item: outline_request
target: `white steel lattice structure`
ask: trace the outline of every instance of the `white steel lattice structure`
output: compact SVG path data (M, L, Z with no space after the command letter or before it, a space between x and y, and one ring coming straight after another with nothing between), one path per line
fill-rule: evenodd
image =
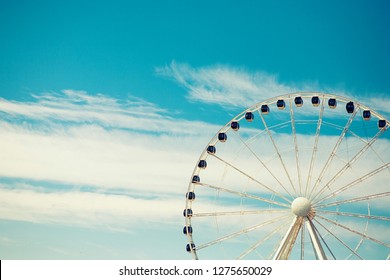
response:
M275 97L256 104L236 116L220 129L207 145L198 160L189 183L184 212L185 225L183 231L187 240L186 250L196 259L387 259L390 252L390 186L390 147L389 122L384 116L358 101L345 97L321 93L295 93Z

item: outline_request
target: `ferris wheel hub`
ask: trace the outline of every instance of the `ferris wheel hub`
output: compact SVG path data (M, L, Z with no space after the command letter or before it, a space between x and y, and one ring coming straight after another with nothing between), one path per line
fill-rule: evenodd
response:
M298 197L292 202L291 207L292 211L295 215L300 217L304 217L308 216L312 208L311 202L306 198L304 197Z

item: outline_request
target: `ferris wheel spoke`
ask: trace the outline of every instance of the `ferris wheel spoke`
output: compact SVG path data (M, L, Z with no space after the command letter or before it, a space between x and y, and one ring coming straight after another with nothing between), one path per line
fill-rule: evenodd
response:
M324 220L330 223L346 230L350 232L363 237L376 243L384 246L388 248L390 248L390 244L384 242L370 236L366 234L360 232L351 228L334 221L324 217L325 216L317 215L316 216L316 217Z
M364 241L364 237L361 237L359 241L354 250L356 253L359 248L360 248ZM367 219L366 222L365 228L364 230L364 234L366 234L368 229L369 221L371 220ZM371 214L370 206L371 205L367 204L368 216L372 215ZM348 259L353 255L350 255L346 258Z
M318 213L319 213L331 215L344 216L359 218L366 219L372 219L377 220L390 221L390 217L384 216L367 215L361 214L352 213L346 212L328 211L324 210L319 210L319 209L315 211Z
M333 202L335 203L321 204L316 206L316 208L324 208L332 206L336 206L339 205L352 203L362 201L367 201L373 199L390 196L390 192L385 192L383 193L379 193L365 196L359 197L354 198L341 201Z
M348 162L344 165L344 167L339 170L332 178L329 182L325 184L321 190L315 195L314 194L313 200L315 199L323 193L326 189L330 187L330 185L334 183L338 178L342 176L345 171L352 166L355 161L359 159L361 155L363 155L365 151L367 151L368 148L372 146L372 145L379 137L384 131L380 130L373 138L362 147L358 153L356 153L354 157Z
M260 130L260 131L256 133L252 136L249 138L248 138L247 142L249 143L253 141L264 134L268 133L264 130ZM280 123L269 127L269 129L275 129L282 128L288 125L291 121L285 121L287 122ZM242 120L239 118L238 118L238 120Z
M238 259L242 259L249 254L255 250L260 246L266 241L269 239L281 230L286 225L282 224L272 231L266 236L262 239L257 242L241 254L236 258Z
M211 155L216 158L230 167L243 175L249 179L256 183L260 186L271 192L275 195L279 197L289 203L291 203L291 200L287 199L287 198L278 192L261 182L250 175L243 171L239 168L223 159L218 156L214 154L215 155ZM291 195L290 193L287 194Z
M248 215L267 214L279 213L289 211L289 209L271 209L273 210L267 209L262 209L264 210L242 211L236 211L216 212L208 212L200 213L196 213L191 217L212 217L223 216L227 216L242 215L240 216Z
M240 140L246 147L255 157L260 163L268 172L278 183L286 192L288 194L291 196L291 195L289 192L280 181L260 158L241 137L237 131L236 134ZM286 200L286 201L290 202L292 201L285 197L280 194L278 194L278 195Z
M342 216L350 216L351 213L339 212L326 211L320 210L319 213L327 214L330 213L330 215L335 215L331 213L341 213ZM365 238L361 236L359 241L357 245L355 247L353 251L356 252L360 248L363 243L364 239ZM364 233L365 235L367 232L368 227L370 219L371 218L365 218L366 222ZM367 217L372 217L369 204L367 204L367 207L368 215L364 215ZM351 254L345 259L351 259L349 258L353 255ZM319 223L318 220L317 222ZM354 212L353 214L355 214Z
M318 148L318 144L323 118L324 106L325 102L323 101L322 103L316 130L315 140L313 149L310 162L308 175L307 177L305 191L305 196L307 196L307 192L310 185L311 180L312 176L313 169L316 158Z
M390 163L387 163L372 171L366 174L344 186L334 191L328 195L318 200L315 200L314 206L339 194L357 185L362 183L366 180L380 172L390 167Z
M283 216L274 218L262 223L256 225L251 227L246 228L236 232L226 235L222 237L206 243L198 246L196 248L198 251L207 247L209 247L227 240L237 237L241 235L252 231L269 225L285 219L291 215L285 215Z
M309 194L309 197L311 197L313 193L314 193L326 172L329 167L329 166L337 152L338 149L340 145L351 125L355 117L358 110L358 108L356 108L356 110L352 113L345 126L336 143L325 164L320 173L320 174L317 179L314 186Z
M293 183L290 175L287 169L280 152L274 140L271 132L268 127L266 122L263 117L259 110L258 112L261 118L262 122L273 145L280 161L291 185L296 196L297 194L297 192Z
M357 139L359 139L361 142L366 144L368 141L362 137L360 136L356 133L350 130L350 131L347 132L349 133ZM384 161L382 157L371 145L370 147L371 151L377 156L378 160L379 160L383 163L385 163L385 159ZM332 127L332 126L336 128L340 129L341 126L340 126L330 123L324 121L323 124L326 124ZM342 131L342 128L341 129Z
M198 183L198 185L210 188L219 191L228 193L242 197L248 198L264 202L271 204L289 208L290 206L287 204L282 203L268 199L253 195L241 192L239 192L225 188L220 187L209 184L203 183Z
M359 259L363 260L363 258L356 252L358 247L355 250L353 249L347 244L328 229L321 223L316 219L315 218L315 222L321 226L324 229L338 241L345 247L353 254L359 258Z
M269 125L269 129L273 130L274 129L279 128L283 128L287 126L291 121L289 120L284 122L283 122L270 126Z
M297 170L298 178L299 190L299 194L302 195L302 186L301 173L299 157L299 151L297 139L296 134L295 120L291 97L290 99L290 111L291 125L293 138L294 142L295 158Z

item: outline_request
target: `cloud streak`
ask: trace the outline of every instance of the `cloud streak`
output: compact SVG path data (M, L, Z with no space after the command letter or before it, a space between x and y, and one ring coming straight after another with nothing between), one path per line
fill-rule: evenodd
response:
M19 102L0 99L0 151L3 159L0 161L1 203L3 209L1 219L7 219L46 223L59 222L66 224L81 225L85 222L91 226L96 224L91 213L110 224L111 219L117 223L152 219L149 209L163 209L155 216L173 221L170 217L178 214L184 206L184 193L195 162L205 144L218 128L214 125L202 122L184 120L169 114L166 110L139 98L131 97L127 100L121 101L102 95L91 95L83 91L66 90L60 93L47 93L34 96L36 100L29 102Z
M24 103L5 100L0 100L0 110L4 120L0 122L2 157L0 175L7 177L57 181L72 184L83 184L104 187L113 187L131 189L157 190L162 187L169 187L164 192L178 192L177 174L188 174L192 169L193 162L198 152L203 146L208 136L218 130L215 126L204 122L188 121L172 117L164 110L143 100L130 100L122 104L117 100L103 96L91 96L84 92L66 90L62 95L58 94L40 96L36 102ZM193 138L205 140L194 143ZM176 174L171 170L176 170Z
M205 122L190 122L183 119L179 119L169 114L166 110L146 101L142 99L130 96L128 100L122 101L102 95L91 96L84 91L65 90L60 93L48 93L40 95L34 95L36 100L32 102L19 102L0 99L0 112L10 121L15 119L25 118L40 121L45 126L66 122L73 125L91 123L99 125L106 128L125 129L136 131L157 133L186 134L192 135L205 126Z
M156 68L156 73L163 76L171 78L188 90L188 96L189 100L230 107L248 107L262 100L272 97L293 92L298 91L298 87L293 86L280 83L277 76L263 72L257 72L251 73L247 71L223 65L195 68L191 67L190 65L173 62L165 67ZM305 89L309 89L306 85Z
M193 102L202 102L208 104L217 104L223 107L232 109L239 108L246 108L272 97L298 92L322 92L345 96L363 103L375 110L379 111L389 117L388 110L390 103L390 99L389 94L355 94L345 89L320 86L318 82L314 81L308 81L291 84L287 84L280 81L277 75L261 71L257 71L251 72L244 69L223 65L217 65L195 68L187 64L179 63L174 61L170 64L163 67L157 67L155 71L159 75L172 79L187 90L187 98Z
M149 223L161 223L174 222L178 216L178 210L182 205L181 201L174 197L163 199L151 199L147 200L123 195L112 195L97 193L73 191L59 192L44 192L31 189L16 190L6 189L0 189L0 219L38 223L61 224L70 226L89 227L98 227L102 229L118 231L130 231L134 224L139 223L143 221Z

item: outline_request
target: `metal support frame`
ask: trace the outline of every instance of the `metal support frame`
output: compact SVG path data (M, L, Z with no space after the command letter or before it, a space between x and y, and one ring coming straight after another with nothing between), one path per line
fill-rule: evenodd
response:
M302 229L304 222L308 230L315 255L317 260L327 260L325 253L321 244L317 233L311 220L305 217L296 216L293 221L282 241L273 258L273 260L288 260L292 250L298 236L299 232Z
M327 260L327 258L321 244L319 239L312 222L309 218L306 222L306 224L311 240L312 246L313 244L313 249L315 253L316 259L321 260Z
M273 259L276 260L286 260L288 259L290 255L298 235L303 223L304 217L300 217L296 216L293 221L282 241L278 249L275 254Z

